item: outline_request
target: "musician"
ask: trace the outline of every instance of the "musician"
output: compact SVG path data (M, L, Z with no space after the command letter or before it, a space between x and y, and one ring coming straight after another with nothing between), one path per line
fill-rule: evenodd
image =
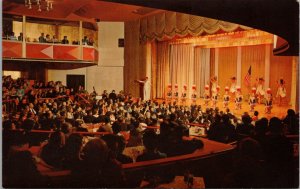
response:
M241 93L241 89L238 85L237 88L235 89L237 89L235 97L236 110L240 110L242 108L242 104L243 96Z
M192 88L192 93L191 97L193 105L194 104L196 104L197 96L196 89L196 85L193 85Z
M265 99L266 97L265 106L265 112L269 114L271 113L272 105L272 92L270 88L268 88L267 91L266 95Z
M217 86L216 88L216 92L212 94L212 107L215 108L216 108L217 103L219 94L220 86Z
M187 97L187 86L185 83L183 86L183 90L181 96L181 100L183 105L185 105Z
M283 78L281 78L277 81L278 87L276 95L276 98L280 99L279 100L279 106L281 105L282 101L282 100L286 98L286 93L285 80L284 82Z
M151 85L148 77L143 78L145 79L139 80L134 80L137 82L143 85L143 100L148 101L146 100L150 100L150 97Z
M260 78L255 81L257 81L256 86L256 94L258 98L258 103L261 104L261 100L264 98L265 92L264 83L264 79L262 78Z
M230 98L229 91L229 87L226 86L225 89L225 94L223 96L223 106L224 108L228 108L228 106Z
M204 98L205 105L208 106L210 100L210 96L209 85L205 85Z
M254 110L256 103L256 89L254 86L251 91L250 97L249 98L250 112L254 112Z

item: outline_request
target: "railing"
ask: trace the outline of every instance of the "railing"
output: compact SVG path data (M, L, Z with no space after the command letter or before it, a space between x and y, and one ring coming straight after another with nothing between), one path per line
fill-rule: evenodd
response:
M3 58L20 59L18 58L36 59L40 60L41 59L45 60L64 61L70 60L73 61L81 61L94 62L98 62L98 52L97 48L90 46L71 45L67 44L45 43L38 43L26 42L26 52L25 57L22 57L23 51L22 46L22 42L18 41L7 40L3 40L2 43L3 48L2 53Z

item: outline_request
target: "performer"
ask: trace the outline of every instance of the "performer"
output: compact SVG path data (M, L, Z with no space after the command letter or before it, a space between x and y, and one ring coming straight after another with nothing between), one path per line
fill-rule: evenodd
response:
M258 103L261 104L261 101L264 97L265 93L264 84L264 80L263 78L259 78L257 81L256 88L256 94L258 98Z
M220 87L218 86L217 85L216 92L212 94L212 107L215 108L216 108L217 103L219 94L219 91Z
M173 93L174 99L176 103L177 104L179 96L178 89L178 84L175 84L174 95Z
M139 80L135 80L137 83L138 81L138 83L143 85L143 100L148 101L146 100L150 100L150 97L151 85L149 80L148 77L143 78L145 79Z
M280 106L283 100L284 99L286 98L286 94L285 81L284 82L283 78L279 78L281 79L277 81L278 87L277 91L276 98L279 99L279 106Z
M187 94L187 86L185 83L183 86L183 89L181 97L182 104L185 105L186 104Z
M196 104L197 96L196 89L196 85L193 85L192 88L192 93L191 97L193 105L194 104Z
M236 91L236 77L231 77L231 84L229 92L230 92L231 96L234 96Z
M172 86L173 85L169 84L168 83L167 92L166 98L167 102L171 102L172 98Z
M230 98L229 91L229 87L226 86L225 89L225 94L223 96L223 106L224 108L228 108L228 106Z
M218 92L217 91L217 77L215 76L213 76L210 81L211 83L211 94Z
M235 88L237 89L235 97L236 110L240 110L242 108L242 104L243 96L241 93L241 88L239 87Z
M271 113L272 105L272 92L270 88L268 88L267 91L265 105L265 112L269 114Z
M210 96L209 85L205 85L204 98L205 105L208 106L208 104L210 100Z
M250 112L253 112L256 104L256 88L254 87L253 86L252 91L250 95L249 102L250 108Z

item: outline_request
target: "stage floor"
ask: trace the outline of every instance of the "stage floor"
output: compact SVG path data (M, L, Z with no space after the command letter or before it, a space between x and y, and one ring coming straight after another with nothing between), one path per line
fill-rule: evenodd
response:
M291 106L287 105L286 104L288 103L285 103L285 105L278 106L278 104L273 104L273 107L270 114L266 113L265 112L265 105L263 104L257 104L254 110L254 111L258 111L259 113L258 117L260 118L265 117L269 119L273 117L277 117L281 119L287 115L287 110L292 108ZM228 106L230 110L235 116L240 117L244 112L248 112L252 117L254 112L250 112L250 107L248 103L247 102L243 102L242 105L242 109L240 110L235 110L235 103L231 101L230 100L229 106ZM196 102L197 105L201 105L203 110L204 110L207 108L212 108L212 102L210 102L208 106L205 106L204 101L203 99L198 99ZM217 106L218 107L220 111L225 111L225 108L223 108L223 101L218 101ZM160 103L167 100L161 99L155 99ZM187 100L186 105L190 105L192 102L191 100ZM180 100L178 104L180 105L182 104ZM174 102L174 100L171 101Z

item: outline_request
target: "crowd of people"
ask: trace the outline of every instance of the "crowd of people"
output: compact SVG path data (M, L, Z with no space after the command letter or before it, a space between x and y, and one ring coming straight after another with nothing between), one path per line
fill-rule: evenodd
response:
M41 33L41 34L38 39L34 39L33 42L46 43L54 43L69 44L69 41L67 36L64 36L62 40L59 40L56 35L53 35L52 39L50 35L51 34L47 34ZM14 32L10 32L12 33L9 35L3 36L3 38L8 40L23 41L23 37L24 37L22 32L20 33L18 37L16 37ZM94 45L94 41L92 37L88 38L88 36L84 36L84 37L81 42L82 44L83 45L87 45L92 46ZM75 45L79 45L80 43L80 41L73 41L72 44ZM30 42L29 38L24 39L29 42Z
M204 143L198 137L191 140L184 140L184 136L189 136L189 123L199 123L207 125L206 130L208 139L224 143L229 143L242 140L238 145L239 159L236 163L237 167L242 161L244 169L234 168L224 181L225 185L239 187L247 186L249 179L258 179L259 174L252 174L255 168L263 169L267 173L272 175L270 182L276 186L284 186L288 182L293 160L293 148L284 134L298 134L299 124L299 115L290 109L286 117L282 119L275 117L269 120L260 117L257 111L253 116L245 112L241 118L235 116L228 108L225 112L211 108L204 109L199 105L194 104L187 106L149 100L145 101L137 100L122 91L118 94L113 90L110 94L105 90L101 95L94 91L89 95L81 86L78 90L68 88L60 82L37 82L31 83L27 80L21 79L14 80L10 77L3 77L3 105L6 109L3 113L3 135L4 183L8 186L25 186L30 187L39 186L39 181L44 182L46 178L42 177L37 168L36 163L42 162L54 168L71 170L71 177L73 186L96 187L126 187L126 178L121 168L121 164L171 157L191 153L204 147ZM74 132L79 131L88 131L87 124L101 124L96 131L110 133L103 136L83 136ZM122 153L126 147L144 146L145 150L135 159ZM41 145L41 150L38 156L33 156L28 150L30 146ZM32 135L31 130L53 130L51 134ZM146 126L155 126L161 129L150 129ZM256 182L258 186L264 186L260 180ZM252 173L242 178L239 174ZM86 100L82 101L81 95L86 95ZM262 167L261 161L267 162ZM20 132L14 131L21 128ZM247 163L254 165L249 167Z

